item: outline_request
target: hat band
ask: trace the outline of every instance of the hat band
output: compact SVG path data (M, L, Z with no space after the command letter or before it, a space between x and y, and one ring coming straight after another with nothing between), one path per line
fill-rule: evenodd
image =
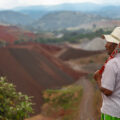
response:
M120 39L112 34L111 35L111 36L120 42Z

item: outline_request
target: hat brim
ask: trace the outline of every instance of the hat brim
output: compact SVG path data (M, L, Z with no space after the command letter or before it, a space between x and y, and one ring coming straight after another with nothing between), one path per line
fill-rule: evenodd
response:
M104 35L106 41L109 42L110 42L114 43L119 44L119 41L110 35Z

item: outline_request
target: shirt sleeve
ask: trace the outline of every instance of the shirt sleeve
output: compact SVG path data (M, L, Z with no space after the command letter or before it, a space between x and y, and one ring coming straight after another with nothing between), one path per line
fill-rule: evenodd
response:
M114 64L110 63L107 63L104 70L101 81L101 87L105 88L109 90L113 91L115 87L116 78L116 74L117 74L114 68Z

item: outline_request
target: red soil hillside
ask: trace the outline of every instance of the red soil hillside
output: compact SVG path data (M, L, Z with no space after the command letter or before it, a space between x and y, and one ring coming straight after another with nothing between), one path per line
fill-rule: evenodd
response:
M59 56L59 58L66 61L67 60L81 58L88 57L93 55L102 53L104 51L88 51L80 49L70 48L71 47L67 48L67 50Z
M70 68L59 59L55 57L52 56L63 48L57 46L51 45L53 46L47 45L33 43L29 43L29 45L33 45L34 44L34 50L35 50L41 54L45 54L43 55L47 57L47 59L48 59L59 68L63 71L65 72L72 77L72 78L77 79L81 76L85 75L86 73L81 72L77 72Z
M50 45L44 44L40 44L40 46L52 54L55 54L59 52L60 50L61 52L62 47L55 45Z
M23 38L27 40L28 39L34 39L35 38L35 34L28 31L23 30L15 26L4 26L0 25L0 41L5 41L9 43L13 43L14 41L19 40Z
M34 96L33 101L33 102L37 104L34 107L35 111L35 115L36 114L40 113L40 106L41 106L43 102L42 97L42 91L48 88L58 88L64 85L66 85L70 84L74 82L74 79L72 78L77 78L85 74L81 73L77 73L66 66L60 61L55 58L54 58L45 50L39 45L33 44L29 45L13 46L5 48L0 48L0 57L1 55L0 64L0 75L2 76L6 76L10 82L14 83L16 86L17 90L22 92L31 96Z

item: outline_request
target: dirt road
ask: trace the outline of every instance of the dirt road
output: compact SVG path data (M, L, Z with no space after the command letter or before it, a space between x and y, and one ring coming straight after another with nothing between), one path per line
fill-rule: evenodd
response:
M37 115L37 116L29 118L30 119L25 119L28 120L54 120L51 118L45 117L41 115Z
M92 83L84 77L85 78L83 78L76 82L76 84L82 85L83 89L83 95L79 108L79 113L76 119L74 120L95 120L95 113L93 105L94 91L94 89Z
M87 78L83 77L84 78L80 78L75 84L77 85L81 85L83 88L83 94L79 108L78 116L73 120L96 120L95 115L96 117L95 112L95 110L93 106L94 93L94 89L92 84ZM40 115L36 116L28 120L52 120L54 119L44 117Z

